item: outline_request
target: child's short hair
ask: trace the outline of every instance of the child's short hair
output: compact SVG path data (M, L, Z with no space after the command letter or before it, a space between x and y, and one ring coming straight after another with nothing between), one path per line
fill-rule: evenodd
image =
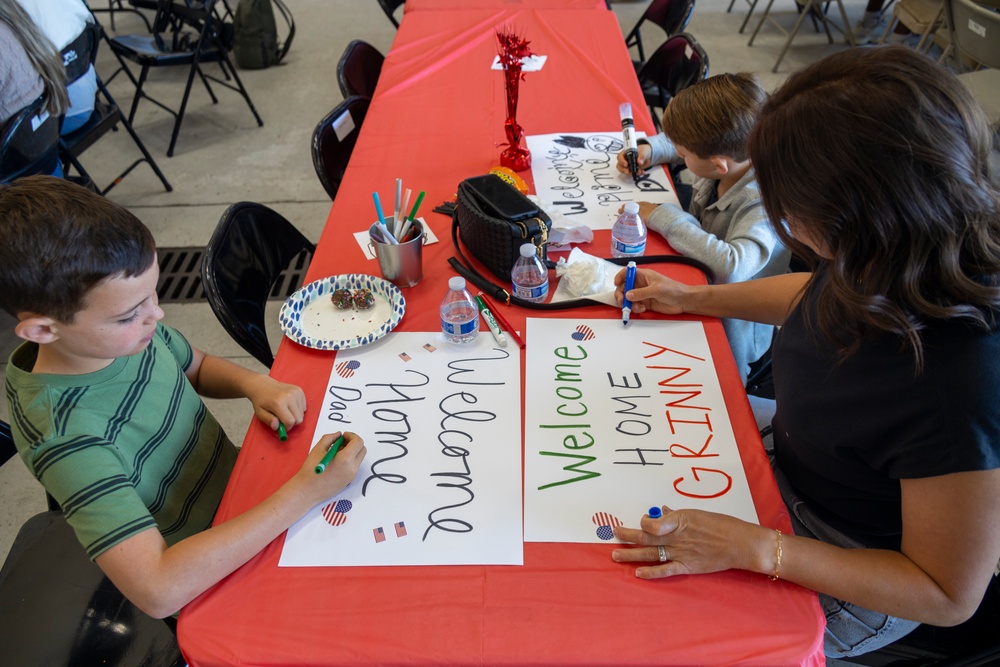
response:
M767 95L755 74L746 72L734 74L719 74L684 89L674 96L665 109L662 121L662 128L669 139L703 158L715 156L725 156L741 162L748 159L747 140Z
M0 229L4 238L0 248L0 307L15 316L21 313L32 313L54 318L67 323L83 308L86 295L99 282L111 276L135 277L151 267L156 255L154 239L148 228L125 208L87 189L62 179L46 176L33 176L19 179L8 185L0 185Z

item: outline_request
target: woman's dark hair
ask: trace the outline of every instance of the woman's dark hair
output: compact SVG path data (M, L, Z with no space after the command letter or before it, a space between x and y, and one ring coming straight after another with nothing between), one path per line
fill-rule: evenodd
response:
M966 318L988 328L1000 299L1000 191L989 168L993 139L986 116L961 82L934 61L903 46L850 48L794 73L769 99L750 138L749 149L770 221L785 220L824 245L830 259L820 259L778 223L777 234L795 254L810 260L816 270L805 291L818 303L815 321L808 319L809 326L839 344L847 356L856 350L863 338L886 333L896 335L913 351L918 371L923 361L920 331L932 320Z

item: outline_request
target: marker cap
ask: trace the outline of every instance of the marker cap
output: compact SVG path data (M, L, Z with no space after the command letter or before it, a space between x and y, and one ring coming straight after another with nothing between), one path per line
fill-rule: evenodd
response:
M648 511L648 516L653 519L658 519L662 517L662 511L660 507L653 506Z

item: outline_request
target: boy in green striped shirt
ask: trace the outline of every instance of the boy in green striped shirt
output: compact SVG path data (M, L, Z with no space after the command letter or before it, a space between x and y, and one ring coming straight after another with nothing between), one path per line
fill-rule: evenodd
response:
M0 186L0 227L6 242L0 246L0 306L17 318L16 334L26 341L12 353L6 374L6 390L14 439L23 461L60 505L88 554L131 601L154 617L167 617L247 561L313 506L339 493L355 476L366 451L362 439L352 434L324 476L311 473L339 432L327 435L312 451L297 474L257 507L216 526L211 525L235 461L237 451L199 397L250 399L258 418L272 428L301 424L306 404L302 390L193 348L179 332L162 324L156 291L158 267L152 233L121 206L67 181L40 175Z

